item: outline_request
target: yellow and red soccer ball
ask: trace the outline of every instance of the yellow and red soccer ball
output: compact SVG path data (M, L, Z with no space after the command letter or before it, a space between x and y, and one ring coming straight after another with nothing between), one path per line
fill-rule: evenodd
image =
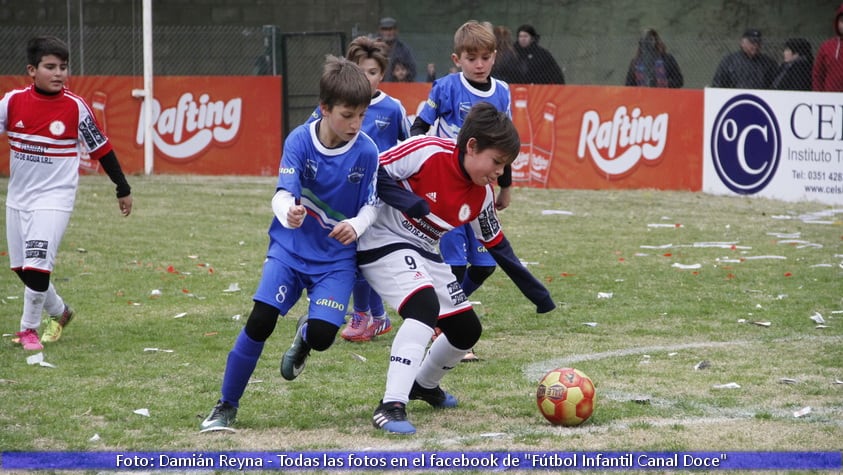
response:
M539 410L546 419L553 424L569 427L578 426L587 420L593 412L596 394L594 385L591 379L583 372L573 368L556 368L546 373L539 382L536 397Z

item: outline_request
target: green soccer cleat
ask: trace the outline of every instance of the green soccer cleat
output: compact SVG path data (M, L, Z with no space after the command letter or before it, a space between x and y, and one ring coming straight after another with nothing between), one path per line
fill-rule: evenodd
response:
M304 369L307 357L309 356L311 347L305 340L303 334L308 315L301 316L297 323L297 329L295 337L291 346L285 353L282 358L280 366L280 372L283 378L292 382Z
M200 425L200 433L216 431L235 431L232 427L236 419L237 408L225 402L219 401L212 410L208 417L204 419Z
M74 316L74 312L66 303L62 314L54 316L50 316L45 330L41 338L41 343L50 343L58 341L61 337L63 328L68 325Z

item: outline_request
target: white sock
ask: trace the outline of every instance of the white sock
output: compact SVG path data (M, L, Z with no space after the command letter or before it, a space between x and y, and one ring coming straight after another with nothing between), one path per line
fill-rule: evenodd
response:
M38 292L25 286L23 312L20 323L21 331L28 329L36 329L40 328L43 309L46 298L46 292Z
M430 389L437 387L445 374L456 366L467 352L466 350L459 349L450 344L444 332L434 341L429 350L415 379L421 387Z
M405 319L395 336L392 344L385 391L383 401L388 402L397 401L405 404L409 402L409 394L424 357L425 349L433 333L433 329L426 325L414 319Z
M50 283L46 293L46 298L44 304L44 310L51 316L58 316L62 314L64 310L64 301L57 293L52 283Z

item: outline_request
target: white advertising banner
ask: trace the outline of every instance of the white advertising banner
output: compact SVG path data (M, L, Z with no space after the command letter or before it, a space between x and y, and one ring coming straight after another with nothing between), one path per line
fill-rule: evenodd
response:
M704 127L703 192L722 195L729 194L750 195L787 201L813 201L830 204L843 204L843 93L745 90L706 88L704 95Z

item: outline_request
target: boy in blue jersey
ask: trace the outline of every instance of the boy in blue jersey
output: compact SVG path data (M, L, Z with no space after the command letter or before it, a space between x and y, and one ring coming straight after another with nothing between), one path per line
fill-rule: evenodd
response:
M478 102L488 102L511 118L510 93L508 84L490 76L496 53L496 41L491 24L470 20L457 29L454 38L454 51L452 59L461 72L454 73L434 81L428 100L412 125L411 133L415 135L428 133L432 123L438 123L434 135L442 137L455 138L459 133L469 109ZM466 225L456 228L440 239L440 251L443 258L459 281L466 295L471 295L495 270L496 264L485 248L476 238L470 226ZM495 203L498 211L508 207L511 197L511 168L508 164L498 182L500 190ZM477 361L476 356L471 350L463 361Z
M364 133L360 133L362 122L371 98L371 87L358 65L329 55L320 80L320 99L321 119L298 127L290 133L284 144L275 195L272 199L273 219L269 229L269 245L260 283L253 297L254 303L251 313L228 356L219 401L200 426L201 431L231 430L243 394L267 340L275 328L279 314L286 315L306 289L310 300L308 314L299 319L293 344L283 356L280 371L285 380L293 380L302 371L310 350L323 351L331 346L340 327L345 321L346 310L356 273L356 241L376 218L378 151L373 141Z
M361 67L371 86L372 93L371 100L361 128L375 143L380 151L384 151L410 136L410 125L404 108L400 101L378 89L389 61L388 48L383 42L361 35L350 43L346 53L346 58ZM384 307L382 298L376 293L359 273L353 291L353 311L349 323L340 334L345 340L358 342L369 341L375 336L384 334L390 331L392 327ZM321 108L317 107L307 122L312 122L322 117Z

